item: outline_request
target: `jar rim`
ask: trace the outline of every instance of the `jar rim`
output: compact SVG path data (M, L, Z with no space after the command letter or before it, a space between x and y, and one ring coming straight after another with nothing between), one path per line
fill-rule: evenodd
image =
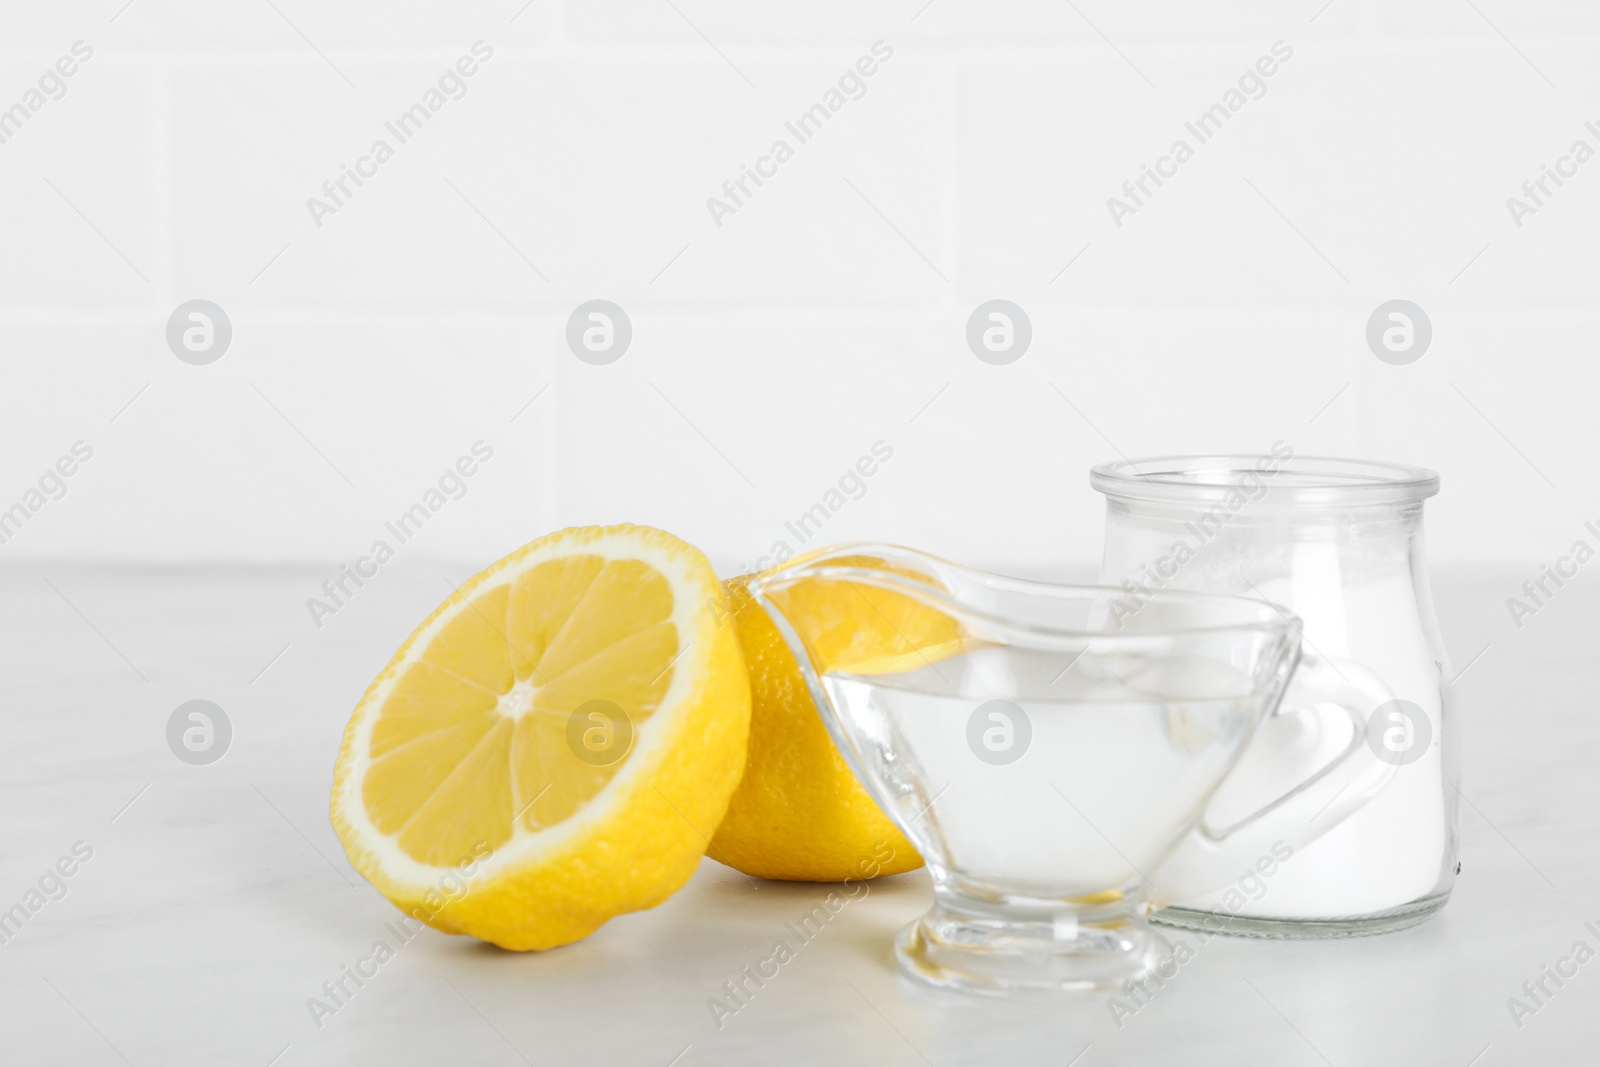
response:
M1203 455L1165 455L1101 463L1091 469L1091 487L1112 497L1159 501L1186 501L1222 498L1243 488L1255 494L1268 494L1279 503L1363 504L1420 501L1438 493L1440 481L1438 474L1430 469L1400 463L1320 456L1301 456L1276 452L1259 454Z

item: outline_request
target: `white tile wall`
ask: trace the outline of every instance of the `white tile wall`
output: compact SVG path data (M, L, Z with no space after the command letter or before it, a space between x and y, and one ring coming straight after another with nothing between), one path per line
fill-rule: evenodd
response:
M1536 567L1600 513L1593 406L1600 160L1588 163L1518 229L1504 202L1581 137L1600 149L1600 17L1579 3L1182 3L783 3L629 0L312 5L110 0L0 12L0 110L15 103L77 39L95 54L0 150L0 509L79 438L96 449L69 489L0 549L0 559L329 562L352 558L478 438L497 456L406 551L469 568L566 523L637 521L678 531L729 571L798 541L786 527L880 439L895 453L818 537L903 540L975 562L1032 570L1090 568L1099 555L1100 501L1086 486L1089 465L1121 453L1250 451L1284 438L1300 450L1425 462L1446 477L1430 521L1436 562ZM1255 98L1119 228L1105 205L1278 40L1295 50ZM1420 302L1434 320L1434 347L1414 366L1382 365L1362 340L1370 310L1396 296ZM1033 318L1034 347L1009 367L983 365L964 346L966 317L989 298L1016 300ZM621 303L633 320L633 347L609 367L580 363L563 342L567 314L594 297ZM233 319L233 347L210 367L179 363L163 340L168 314L194 297L219 302ZM406 145L384 130L479 39L495 53ZM797 145L783 125L820 100L878 40L894 52L809 142ZM382 136L396 154L318 228L305 203ZM719 227L705 204L780 137L797 151Z

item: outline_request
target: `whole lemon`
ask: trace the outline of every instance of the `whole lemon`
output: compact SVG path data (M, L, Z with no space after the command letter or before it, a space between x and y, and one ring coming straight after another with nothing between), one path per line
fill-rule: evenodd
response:
M733 622L749 675L751 694L750 740L744 773L708 850L710 856L751 876L794 881L835 881L901 873L923 866L922 858L861 785L836 748L814 704L795 659L770 617L748 592L753 575L743 575L724 582ZM819 669L849 665L854 673L877 673L913 658L942 655L958 639L955 621L913 598L862 583L816 577L783 590L783 609L792 618L803 618ZM885 567L881 561L845 556L838 564Z

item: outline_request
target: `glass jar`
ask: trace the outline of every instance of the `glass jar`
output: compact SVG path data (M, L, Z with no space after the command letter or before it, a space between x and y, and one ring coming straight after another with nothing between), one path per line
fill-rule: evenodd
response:
M1396 771L1363 808L1276 866L1269 879L1253 872L1258 856L1238 855L1239 883L1163 910L1156 918L1171 924L1264 937L1324 938L1383 932L1417 924L1446 903L1457 871L1459 750L1447 658L1439 635L1424 561L1422 502L1438 491L1439 477L1429 470L1395 464L1297 456L1281 441L1264 456L1160 457L1095 466L1090 483L1108 498L1102 583L1123 587L1133 608L1154 590L1179 589L1251 595L1276 603L1304 620L1302 670L1324 665L1370 695L1366 730L1346 718L1322 714L1312 695L1291 685L1281 704L1292 727L1256 737L1208 812L1208 821L1227 823L1227 813L1256 811L1296 780L1307 759L1331 762L1350 746L1363 743Z

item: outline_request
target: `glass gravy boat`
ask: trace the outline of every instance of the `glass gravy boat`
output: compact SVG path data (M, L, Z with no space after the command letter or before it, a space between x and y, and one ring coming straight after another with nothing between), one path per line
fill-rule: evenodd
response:
M1186 592L1155 593L1129 614L1122 589L1008 579L899 547L855 544L819 550L752 581L750 589L791 648L830 735L855 774L927 862L934 884L934 907L898 935L895 954L906 973L935 985L984 993L1117 989L1150 973L1171 949L1144 921L1151 909L1240 879L1239 850L1278 863L1356 810L1395 770L1356 745L1261 808L1219 829L1206 823L1207 805L1262 722L1270 720L1301 655L1297 620L1265 601L1239 596ZM875 635L868 641L837 608L841 596L862 596L872 608ZM1325 703L1357 705L1360 697L1319 676Z

